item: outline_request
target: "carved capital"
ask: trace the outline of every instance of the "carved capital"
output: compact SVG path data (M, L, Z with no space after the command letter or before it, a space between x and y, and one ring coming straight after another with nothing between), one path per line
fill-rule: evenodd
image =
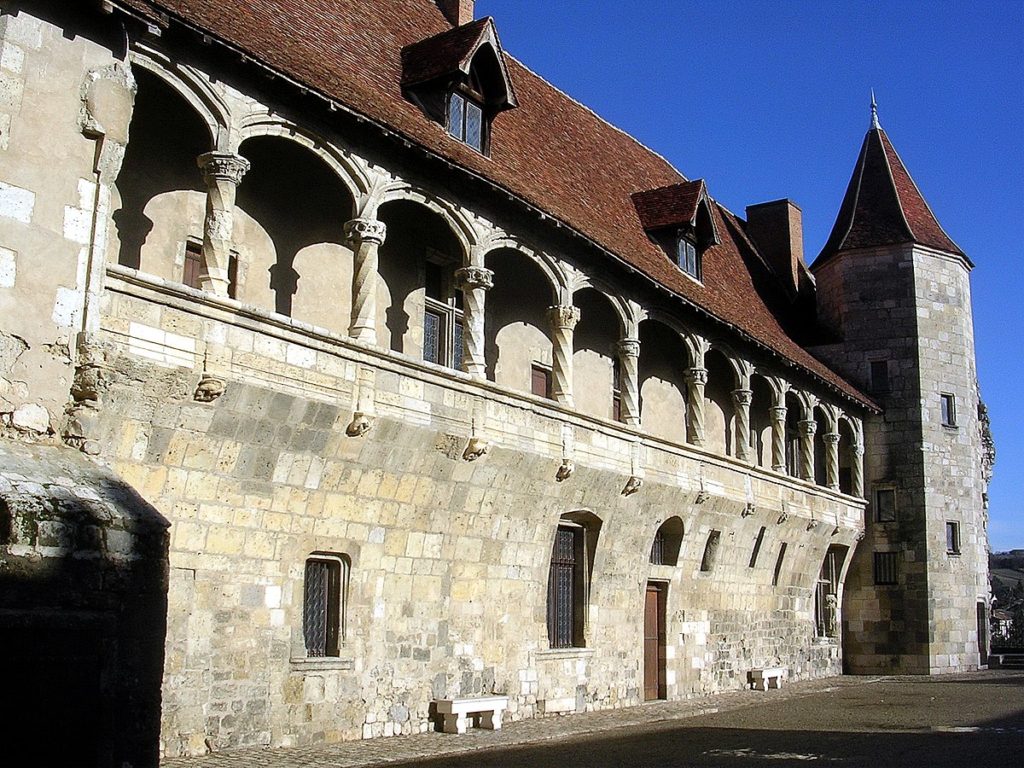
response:
M743 388L732 391L734 401L737 406L749 407L752 401L753 392L749 389L741 389Z
M624 338L617 343L617 352L620 357L625 357L638 358L640 354L640 340L631 338Z
M232 153L218 152L210 152L200 155L197 159L197 163L203 174L204 179L208 185L214 182L227 182L237 186L250 168L250 163L246 158Z
M837 445L840 440L840 433L826 433L822 435L823 441L827 444Z
M344 237L350 242L356 245L365 242L375 243L380 246L384 243L386 236L386 226L384 222L373 218L359 217L344 223Z
M800 420L798 426L801 434L813 437L817 428L817 422L813 420Z
M494 271L482 267L470 266L457 269L454 274L459 288L463 290L480 288L481 289L488 290L493 287L493 279Z
M785 422L787 415L787 407L783 406L772 406L770 410L772 420L778 422Z
M570 330L574 329L580 318L580 309L571 305L556 305L548 308L548 317L553 326Z
M858 457L862 457L865 453L865 449L863 444L855 444L852 448L853 453Z
M702 385L706 385L708 380L708 370L702 367L691 367L693 368L688 368L685 374L685 379L688 384Z

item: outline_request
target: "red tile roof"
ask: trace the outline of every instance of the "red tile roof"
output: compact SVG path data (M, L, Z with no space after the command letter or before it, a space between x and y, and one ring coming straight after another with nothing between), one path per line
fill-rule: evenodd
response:
M665 227L679 226L683 224L693 224L696 217L698 204L702 197L706 196L706 186L702 179L632 193L632 199L644 229L653 230Z
M759 295L733 237L742 227L724 228L723 220L735 218L723 209L716 210L717 228L731 234L703 256L703 286L686 277L647 235L631 200L631 193L688 182L667 162L506 55L506 61L520 107L500 114L493 121L490 157L485 157L448 135L442 126L429 120L401 91L403 48L452 28L431 0L115 0L116 4L165 26L173 18L232 46L310 88L349 107L520 198L558 220L678 296L870 408L872 401L793 341Z
M966 257L961 250L942 229L883 130L873 126L866 135L848 188L830 236L814 264L815 269L840 251L904 243L916 243Z

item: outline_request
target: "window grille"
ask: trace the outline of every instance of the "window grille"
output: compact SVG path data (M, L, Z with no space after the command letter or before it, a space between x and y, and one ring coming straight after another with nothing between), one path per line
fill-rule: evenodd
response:
M898 582L898 552L875 552L873 564L874 566L874 583L877 585L896 585Z
M550 567L547 622L548 626L550 646L554 648L574 647L583 639L577 636L577 602L581 589L583 528L559 526L556 532Z
M307 560L305 566L303 611L303 633L307 657L337 656L340 652L342 605L342 563L340 559L323 557L314 557Z

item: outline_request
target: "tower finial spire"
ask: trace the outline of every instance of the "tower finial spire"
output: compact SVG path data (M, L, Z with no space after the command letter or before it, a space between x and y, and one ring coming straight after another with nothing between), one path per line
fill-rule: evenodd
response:
M871 90L871 129L879 129L880 125L878 119L878 115L877 104L874 93L873 88Z

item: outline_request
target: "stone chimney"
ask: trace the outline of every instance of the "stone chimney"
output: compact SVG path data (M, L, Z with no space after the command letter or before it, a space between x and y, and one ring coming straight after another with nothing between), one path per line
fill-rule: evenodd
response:
M474 10L475 0L436 0L438 6L447 19L454 27L458 27L468 23L474 20Z
M747 232L790 293L795 294L799 292L800 268L803 262L802 210L788 198L754 205L746 207Z

